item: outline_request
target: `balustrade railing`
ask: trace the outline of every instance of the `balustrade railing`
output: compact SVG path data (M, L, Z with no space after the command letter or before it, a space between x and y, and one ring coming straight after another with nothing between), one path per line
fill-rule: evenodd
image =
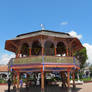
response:
M16 65L29 64L34 64L32 63L37 64L43 64L41 63L48 64L74 64L79 66L80 65L78 60L74 57L70 57L69 55L69 57L63 56L32 56L30 57L18 58L14 58L10 60L9 64L12 65Z

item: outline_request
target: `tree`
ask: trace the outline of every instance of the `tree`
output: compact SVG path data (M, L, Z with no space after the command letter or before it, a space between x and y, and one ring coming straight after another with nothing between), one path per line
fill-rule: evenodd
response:
M90 77L92 77L92 63L89 67L90 73Z
M86 48L85 47L80 50L75 52L74 55L79 61L80 63L80 69L84 68L84 66L86 62L87 58L88 60Z
M92 73L92 63L89 67L89 69Z

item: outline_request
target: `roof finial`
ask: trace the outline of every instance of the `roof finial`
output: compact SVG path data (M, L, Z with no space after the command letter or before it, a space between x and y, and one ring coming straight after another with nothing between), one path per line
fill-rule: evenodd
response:
M45 28L43 24L40 24L40 25L42 28L42 30L45 30Z

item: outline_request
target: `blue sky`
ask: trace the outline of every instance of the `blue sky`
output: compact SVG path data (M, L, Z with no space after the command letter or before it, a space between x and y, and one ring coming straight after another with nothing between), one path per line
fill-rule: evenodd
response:
M0 0L0 56L3 52L4 53L12 54L3 49L5 45L5 40L7 40L16 37L16 35L23 33L25 33L33 31L40 30L41 29L40 24L44 24L45 28L46 29L58 31L63 32L69 32L73 30L78 34L80 34L83 36L81 40L82 43L87 43L91 45L92 43L92 23L92 0Z

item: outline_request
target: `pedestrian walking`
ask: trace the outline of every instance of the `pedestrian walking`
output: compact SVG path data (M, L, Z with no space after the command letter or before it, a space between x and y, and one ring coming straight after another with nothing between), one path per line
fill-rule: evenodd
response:
M8 82L8 92L10 92L11 81L9 77Z
M20 87L24 86L23 85L23 82L21 78L20 83Z

